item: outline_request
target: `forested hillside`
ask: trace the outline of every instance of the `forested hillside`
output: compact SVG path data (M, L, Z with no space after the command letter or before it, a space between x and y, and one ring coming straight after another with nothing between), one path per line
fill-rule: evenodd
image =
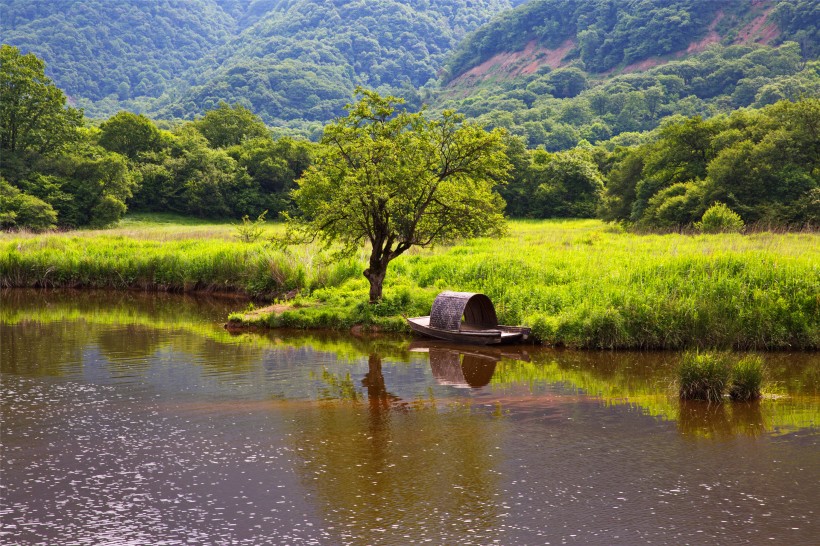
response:
M192 0L137 2L125 0L1 0L0 5L0 29L5 43L19 47L24 52L33 52L47 63L50 77L74 100L89 106L110 97L109 102L125 101L135 97L157 97L174 85L179 75L197 61L210 54L215 46L227 42L237 29L236 19L222 10L219 4L239 6L239 1Z
M430 100L437 109L455 109L492 127L503 127L525 139L526 145L554 151L567 149L585 141L594 143L616 138L623 143L638 143L640 132L652 130L669 117L679 115L709 117L747 106L760 107L781 100L820 95L820 65L817 59L820 3L797 0L717 0L709 2L690 0L632 0L621 2L602 0L534 0L502 14L467 37L449 59L441 84Z
M716 41L726 45L738 43L762 43L774 45L790 40L800 42L805 58L815 57L818 52L818 34L820 30L820 5L814 0L626 0L617 2L610 0L531 0L514 10L507 11L473 33L462 42L448 61L446 79L451 80L499 54L524 51L528 44L531 48L524 64L524 73L540 66L560 64L576 61L588 72L598 73L628 66L632 63L675 53L690 53Z
M250 108L268 124L279 125L292 121L326 121L339 114L357 84L407 95L436 76L450 50L469 32L512 4L507 0L453 0L445 2L378 0L337 1L293 0L189 0L138 2L123 0L67 0L59 2L33 2L29 0L2 0L0 22L4 42L35 54L47 62L50 78L92 117L107 117L122 108L146 113L158 118L190 118L218 105L219 101L238 102Z

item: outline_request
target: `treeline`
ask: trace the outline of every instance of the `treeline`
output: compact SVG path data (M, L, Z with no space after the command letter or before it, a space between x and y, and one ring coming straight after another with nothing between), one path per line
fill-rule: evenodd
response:
M676 115L709 117L743 107L761 107L785 99L796 100L803 96L820 96L820 61L803 61L799 44L788 42L778 47L737 45L728 47L714 46L702 53L683 60L673 61L643 72L625 74L598 81L577 65L552 70L546 65L536 73L509 81L489 82L471 90L467 97L462 97L458 87L451 91L444 90L437 107L454 109L491 127L502 127L525 138L529 147L543 147L550 151L570 149L583 140L594 144L627 133L621 140L635 142L639 138L633 134L654 129L667 117Z
M692 228L714 204L720 203L739 216L743 224L798 228L820 225L820 98L807 98L793 102L784 100L760 109L742 109L706 120L698 117L670 119L660 128L646 135L642 144L621 147L610 141L597 146L585 144L571 150L552 153L541 150L527 151L519 140L512 140L509 154L514 166L512 181L500 190L507 202L509 215L520 217L597 217L645 230L678 230Z
M65 95L45 76L43 61L4 44L0 50L0 228L44 230L54 227L107 226L117 221L127 210L172 213L209 218L255 217L267 210L270 218L293 207L289 191L312 161L312 143L302 140L273 137L265 124L245 107L223 103L196 120L162 128L143 115L121 112L95 126L88 126L81 111L66 105ZM782 100L759 109L747 108L710 118L677 116L669 118L653 131L614 139L582 143L572 149L554 152L528 148L524 139L510 134L506 150L512 166L507 183L497 186L511 217L598 217L643 229L680 230L694 225L714 203L721 203L743 222L788 227L820 225L820 98L804 98L794 101Z
M750 22L750 17L762 14L762 6L753 6L746 0L632 0L613 2L609 0L531 0L513 10L503 13L468 36L453 53L446 65L447 80L452 79L499 53L518 51L531 41L547 48L555 48L568 39L574 40L575 46L567 56L568 60L578 59L588 71L598 73L637 61L685 50L688 45L706 35L712 22L717 20L728 45L735 38L739 27ZM817 3L810 0L775 0L773 18L779 24L779 40L795 40L806 45L804 55L808 58L816 55L819 23Z
M194 121L164 131L144 116L121 111L96 127L86 127L82 111L66 106L66 97L44 74L44 63L31 54L22 55L17 49L4 44L0 50L0 227L43 230L55 227L105 227L117 221L128 210L176 213L209 218L239 218L245 215L256 216L267 210L272 216L289 207L289 191L310 161L311 143L287 138L274 139L265 125L244 107L223 104Z

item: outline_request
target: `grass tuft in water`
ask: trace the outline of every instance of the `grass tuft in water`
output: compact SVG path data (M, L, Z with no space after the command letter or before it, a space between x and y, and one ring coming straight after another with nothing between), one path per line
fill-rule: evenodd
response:
M761 389L764 377L764 370L762 357L758 355L747 355L736 362L731 371L731 384L729 390L729 395L733 400L746 401L755 400L761 398Z
M731 366L727 353L702 352L685 352L682 357L678 375L679 381L679 395L682 400L703 400L711 402L718 402L722 401L724 391L729 382Z

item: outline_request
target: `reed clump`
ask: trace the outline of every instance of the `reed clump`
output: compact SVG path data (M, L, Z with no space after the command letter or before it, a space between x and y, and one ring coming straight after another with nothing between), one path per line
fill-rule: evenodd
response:
M737 401L750 401L759 399L762 395L762 389L764 378L764 365L762 356L752 354L736 357L724 352L696 352L690 351L683 354L678 370L679 394L680 398L686 400L703 400L711 402L721 402L727 390L730 398Z
M679 395L682 400L702 400L710 402L722 402L723 394L729 382L731 370L731 363L727 354L707 352L685 352L682 357L679 369Z
M733 400L744 401L749 401L761 398L762 394L762 387L764 379L764 371L763 358L758 355L746 355L737 361L732 368L731 377L731 384L729 388L729 395Z

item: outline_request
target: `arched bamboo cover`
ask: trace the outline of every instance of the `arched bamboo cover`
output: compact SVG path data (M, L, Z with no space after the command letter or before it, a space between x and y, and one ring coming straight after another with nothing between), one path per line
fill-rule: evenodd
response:
M433 304L430 317L430 326L434 328L453 331L462 331L462 327L485 329L492 329L498 327L498 319L492 302L486 295L478 293L444 291L437 296Z

